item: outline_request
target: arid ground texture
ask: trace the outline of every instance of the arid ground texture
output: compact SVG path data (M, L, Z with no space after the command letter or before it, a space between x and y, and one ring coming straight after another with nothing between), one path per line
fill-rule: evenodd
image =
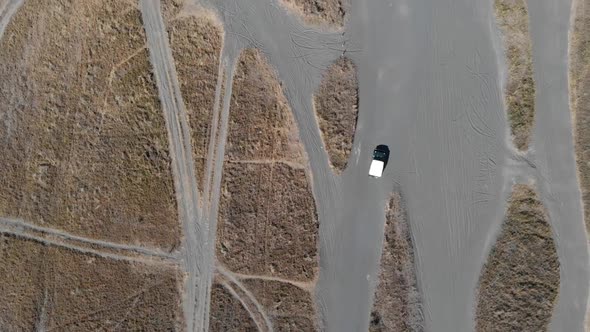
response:
M587 306L590 277L588 246L590 190L590 3L586 0L477 0L359 1L337 0L0 0L0 331L130 331L393 332L590 331ZM388 145L390 156L381 179L366 176L375 146Z

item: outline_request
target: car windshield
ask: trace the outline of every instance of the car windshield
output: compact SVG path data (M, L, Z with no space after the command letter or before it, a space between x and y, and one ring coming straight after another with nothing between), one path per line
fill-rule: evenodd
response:
M378 150L375 150L373 154L373 159L382 160L386 158L386 153Z

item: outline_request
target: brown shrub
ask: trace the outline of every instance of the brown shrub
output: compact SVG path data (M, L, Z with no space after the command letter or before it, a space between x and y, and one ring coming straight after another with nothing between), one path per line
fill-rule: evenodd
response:
M214 283L212 287L211 294L210 321L209 330L212 332L238 331L251 332L258 331L258 328L247 311L237 299L221 285L218 283Z
M517 149L527 150L530 140L530 135L534 119L534 107L535 87L533 79L531 44L531 38L529 32L529 20L525 0L494 0L494 6L496 17L505 45L508 68L508 76L504 93L513 138Z
M317 330L314 303L310 293L307 291L289 283L271 280L251 279L241 281L251 292L258 301L263 307L272 321L274 328L279 331L313 331Z
M0 180L0 215L17 217L47 226L60 228L86 236L121 242L139 242L171 249L179 243L179 233L166 131L145 44L146 40L138 8L126 1L27 0L13 17L0 44L0 75L9 79L0 81L0 135L3 141L0 150L5 157L0 162L3 175Z
M421 314L421 301L419 297L415 272L413 247L409 228L401 202L401 197L397 193L392 195L386 213L385 230L380 274L371 315L370 332L423 331L423 318Z
M218 259L232 271L248 274L268 274L298 280L313 280L317 267L317 219L314 201L303 164L306 163L305 153L299 141L297 127L283 95L276 75L259 52L251 49L243 51L236 69L232 92L225 166L222 181L222 194L219 213L217 251Z
M355 65L348 59L343 57L329 67L318 90L314 98L314 102L320 128L325 145L333 168L339 173L345 170L352 147L356 127L358 111L358 84Z
M251 164L229 163L224 167L223 184L218 227L217 258L232 271L247 274L266 274L298 280L312 280L317 270L317 220L312 196L303 170L293 168L284 164Z
M559 263L551 229L547 221L547 214L532 188L526 185L515 185L510 200L506 218L500 233L484 267L480 278L478 304L476 311L476 331L543 331L547 330L558 293L559 283Z
M179 272L173 268L139 264L106 259L10 237L2 236L0 256L3 263L0 272L1 283L0 292L4 300L0 307L3 313L1 322L3 330L33 330L33 327L50 330L84 331L101 329L112 330L171 330L181 328L178 277Z
M341 29L344 25L346 16L349 6L349 2L344 0L283 0L283 4L289 9L298 14L303 20L307 24L325 27L332 29Z

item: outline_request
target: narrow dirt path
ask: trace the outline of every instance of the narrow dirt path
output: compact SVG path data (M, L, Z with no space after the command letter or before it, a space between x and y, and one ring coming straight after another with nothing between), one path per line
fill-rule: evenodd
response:
M178 254L164 252L160 250L137 246L116 243L82 237L58 230L39 226L18 219L0 218L0 232L17 236L48 241L59 242L61 246L68 247L81 247L76 244L84 246L97 246L106 249L111 250L128 252L132 254L140 255L149 258L160 259L170 261L175 261L179 260Z
M206 284L208 284L211 266L204 261L204 248L207 231L200 222L198 194L190 141L190 135L185 108L182 98L165 26L162 18L159 0L140 0L140 7L146 32L151 61L155 75L168 132L179 214L184 230L184 243L183 247L187 280L185 290L183 307L188 331L201 331L206 330L203 320L197 318L194 314L205 312L204 308L209 302Z

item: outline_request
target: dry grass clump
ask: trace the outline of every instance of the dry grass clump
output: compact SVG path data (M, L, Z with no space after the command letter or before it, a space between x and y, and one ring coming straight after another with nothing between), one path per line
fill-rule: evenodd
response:
M24 330L59 330L77 331L102 330L174 330L182 327L180 316L179 272L175 268L153 265L133 264L128 262L106 259L6 236L0 236L0 256L3 263L0 267L0 293L2 297L0 327L3 331Z
M526 185L515 185L510 200L506 218L501 231L483 269L480 279L478 303L476 311L476 331L543 331L547 330L558 293L559 283L559 263L551 229L548 223L548 218L545 210L532 188Z
M345 170L352 147L356 127L358 111L358 83L356 71L356 67L348 58L342 57L329 67L318 90L314 98L315 109L318 116L318 121L331 163L334 169L339 173Z
M272 280L251 279L241 281L251 292L258 301L263 307L271 320L274 328L279 331L317 331L314 302L311 293L290 283Z
M257 50L246 50L241 54L236 71L232 91L225 165L223 174L218 229L217 258L232 271L247 274L265 274L297 280L312 280L317 270L317 237L318 227L315 205L304 167L305 153L299 141L297 129L275 74Z
M247 332L259 331L253 319L237 298L232 295L225 287L218 283L213 283L211 291L211 298L209 328L210 332L242 331Z
M0 215L17 217L46 226L60 228L85 236L121 242L145 243L171 249L179 242L179 230L170 163L167 134L145 45L146 41L139 9L128 1L27 0L13 17L0 43L0 76L8 78L0 82L0 152L4 157L0 162Z
M205 187L204 181L205 177L206 160L211 136L215 96L221 48L223 43L222 36L222 28L204 13L202 16L179 16L168 21L168 33L173 56L176 66L181 91L186 108L189 120L197 180L201 190Z
M399 194L395 193L391 198L386 213L385 231L379 281L376 291L369 330L370 332L423 331L423 318L421 314L421 301L417 287L414 262L414 256L411 236Z
M534 119L534 107L535 87L533 79L531 40L529 32L529 19L525 0L494 0L494 6L496 17L505 45L508 68L508 75L504 93L513 139L517 148L523 150L528 149L531 131Z
M347 12L349 8L349 2L345 0L283 0L283 4L289 9L298 14L303 20L307 24L324 27L331 29L341 29L344 25Z
M229 163L224 168L223 182L218 229L217 253L218 259L232 271L245 274L263 274L304 281L313 279L317 271L317 217L315 213L314 203L304 170L296 169L282 163L270 164Z

